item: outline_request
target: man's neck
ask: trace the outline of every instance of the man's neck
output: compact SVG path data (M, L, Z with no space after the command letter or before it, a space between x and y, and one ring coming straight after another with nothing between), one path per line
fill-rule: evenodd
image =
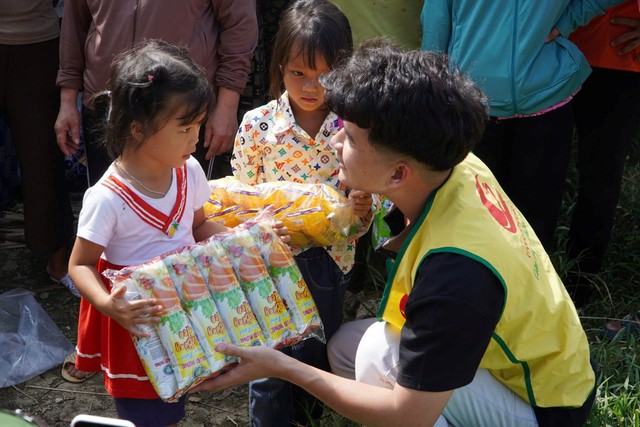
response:
M412 224L420 217L431 194L443 184L451 176L452 169L444 172L428 172L419 179L415 179L407 182L399 189L388 197L400 211L404 214L408 224Z

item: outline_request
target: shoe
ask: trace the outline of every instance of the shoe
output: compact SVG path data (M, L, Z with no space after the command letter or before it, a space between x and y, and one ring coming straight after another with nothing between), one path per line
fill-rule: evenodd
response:
M602 327L603 333L605 338L611 341L619 335L621 334L620 341L626 341L627 337L631 335L640 336L640 313L626 315L623 319L609 322Z
M64 275L61 279L57 279L51 275L49 276L51 280L55 283L60 284L64 286L75 296L79 298L81 297L81 296L69 274Z
M73 383L81 383L94 376L97 372L84 372L76 370L75 375L70 373L68 367L71 366L75 369L76 359L77 352L74 352L66 356L62 365L61 374L64 380Z

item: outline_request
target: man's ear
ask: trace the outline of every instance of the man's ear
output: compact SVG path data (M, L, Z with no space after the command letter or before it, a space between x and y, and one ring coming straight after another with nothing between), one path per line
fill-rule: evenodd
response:
M410 166L406 162L398 161L395 166L392 174L390 178L389 185L392 187L396 188L406 182L411 172Z
M142 124L138 121L135 120L131 122L130 127L130 131L131 135L137 143L141 143L144 139L144 128Z

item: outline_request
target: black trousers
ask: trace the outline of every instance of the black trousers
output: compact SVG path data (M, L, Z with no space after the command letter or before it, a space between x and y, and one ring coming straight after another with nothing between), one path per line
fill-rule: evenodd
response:
M617 205L619 200L625 161L633 139L640 129L640 73L599 68L595 68L575 98L573 104L578 141L578 153L577 166L579 175L578 192L569 232L569 254L576 262L568 283L577 303L585 303L591 291L588 278L583 275L600 273L608 244L611 238Z
M55 83L58 66L58 52L59 38L44 42L22 45L0 45L0 111L6 112L13 143L15 147L20 170L21 190L24 212L24 229L26 246L37 255L48 255L63 247L73 237L73 216L66 187L63 155L56 143L54 128L59 106L59 91Z
M547 251L554 249L554 235L563 197L564 186L569 164L573 131L573 117L571 102L559 108L538 116L500 120L492 118L487 127L483 137L473 151L492 171L507 194L527 219Z

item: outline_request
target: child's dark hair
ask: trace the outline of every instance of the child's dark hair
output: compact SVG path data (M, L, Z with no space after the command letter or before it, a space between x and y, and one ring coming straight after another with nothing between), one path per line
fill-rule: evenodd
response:
M340 60L351 53L353 46L351 28L347 18L340 9L328 0L297 0L292 3L283 14L276 37L274 42L270 67L270 96L276 100L284 92L282 67L291 59L292 48L297 47L304 56L311 68L315 70L315 56L318 51L323 57L331 69Z
M96 108L107 105L107 116L104 123L104 142L111 157L116 159L133 140L131 133L131 125L135 120L142 125L145 138L154 134L162 127L163 121L175 113L178 108L187 108L181 119L183 124L193 123L203 115L205 122L214 104L214 97L211 87L204 72L192 59L186 49L160 40L150 40L141 43L134 48L117 56L112 63L112 71L109 83L110 91L100 94L95 100Z
M325 88L325 98L328 108L344 119L368 130L370 143L388 150L410 156L436 171L448 170L463 160L483 134L488 115L488 102L481 90L458 70L450 66L446 57L435 52L421 51L405 52L384 39L375 39L363 43L346 62L321 78L321 82Z

